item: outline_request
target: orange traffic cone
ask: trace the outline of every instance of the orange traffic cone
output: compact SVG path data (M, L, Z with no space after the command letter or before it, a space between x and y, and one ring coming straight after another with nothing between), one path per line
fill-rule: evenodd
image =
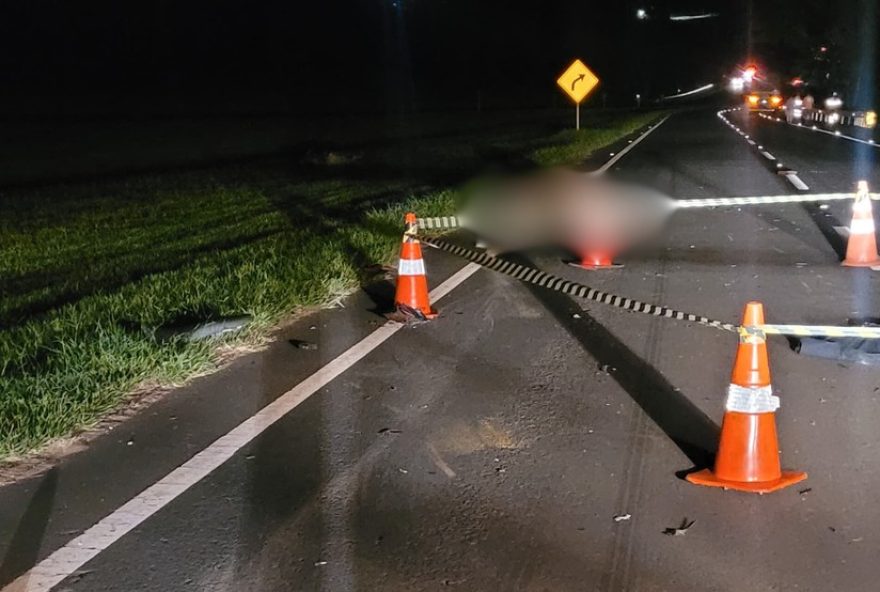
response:
M591 250L581 255L580 261L575 261L569 262L570 265L588 270L599 270L619 268L624 265L613 262L613 254L607 251Z
M408 316L414 313L428 319L436 318L437 312L430 306L425 266L419 241L416 237L417 225L415 213L407 213L405 217L405 231L403 239L398 269L398 275L395 299L395 305L398 311Z
M871 202L866 181L859 181L857 194L853 207L853 214L845 258L841 265L859 267L880 267L880 259L878 255L875 232L875 227Z
M779 406L779 398L772 395L769 365L765 337L759 326L764 324L763 308L760 302L749 302L745 309L738 347L728 394L714 470L707 469L688 475L686 480L696 484L763 494L778 490L806 479L806 473L781 471L775 416L775 411Z

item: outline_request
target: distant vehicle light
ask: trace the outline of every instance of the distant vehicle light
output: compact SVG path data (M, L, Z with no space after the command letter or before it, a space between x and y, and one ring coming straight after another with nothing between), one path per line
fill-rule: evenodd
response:
M735 77L730 79L730 87L731 91L736 92L740 92L743 90L745 82L742 77Z
M833 96L826 99L824 103L826 108L832 109L836 109L841 107L843 103L839 97Z
M828 124L833 125L839 122L839 114L837 113L831 113L827 116L826 120Z
M792 112L792 117L795 119L799 119L801 118L803 113L802 109L798 108L794 108Z
M748 82L752 81L757 73L757 68L754 66L748 66L743 72L743 79Z
M803 100L799 97L794 99L794 105L797 107L801 107L803 104Z
M774 95L770 97L770 101L773 106L779 106L782 102L782 97L781 97L777 95Z
M872 111L868 111L865 116L865 123L867 127L872 128L876 127L877 121L877 116L876 112Z
M748 101L750 105L755 106L758 104L759 98L757 95L749 95L748 97Z

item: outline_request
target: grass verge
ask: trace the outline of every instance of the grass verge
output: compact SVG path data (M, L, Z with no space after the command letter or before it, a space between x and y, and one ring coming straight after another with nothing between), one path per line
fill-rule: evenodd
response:
M369 264L394 262L404 211L413 210L424 216L445 215L455 210L455 192L448 188L493 161L526 159L543 166L576 163L595 151L661 116L657 113L621 114L587 116L588 130L559 133L557 120L532 123L510 122L492 129L397 141L319 163L291 162L284 156L247 164L10 193L0 196L0 289L4 295L0 308L0 459L21 454L89 425L122 402L140 383L176 384L218 365L217 343L156 340L156 327L247 314L255 319L246 332L224 340L228 342L258 342L283 318L306 307L326 305L355 290L366 278Z

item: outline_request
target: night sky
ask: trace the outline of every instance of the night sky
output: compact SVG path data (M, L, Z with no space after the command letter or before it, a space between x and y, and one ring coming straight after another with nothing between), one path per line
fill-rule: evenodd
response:
M552 84L571 58L580 57L603 79L601 89L589 100L628 105L636 91L650 97L717 81L747 54L748 34L761 16L750 11L745 0L660 1L470 0L304 0L273 1L191 0L110 1L30 0L3 2L0 23L0 75L7 114L17 110L108 111L271 109L316 112L451 108L475 105L478 95L486 107L549 106L561 99ZM718 18L685 23L670 23L667 15L707 12L719 13ZM635 19L636 9L644 7L650 18Z

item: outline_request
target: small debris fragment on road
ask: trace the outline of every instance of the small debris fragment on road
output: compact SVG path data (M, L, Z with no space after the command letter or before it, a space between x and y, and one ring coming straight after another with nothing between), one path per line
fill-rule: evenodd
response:
M803 495L808 493L812 491L812 489L813 488L809 487L798 491L799 495Z
M326 565L329 562L325 561L317 561L313 564L317 567Z
M407 325L415 325L428 322L428 320L424 313L420 310L413 308L402 303L397 303L395 311L385 315L387 319Z
M379 429L377 433L379 434L383 434L387 433L392 434L400 434L402 430L392 429L391 429L387 427L382 427L384 428Z
M403 474L408 474L408 470L403 468L398 468L398 471Z
M632 518L631 514L627 513L623 514L620 514L613 517L614 522L619 523L619 522L628 521Z
M572 316L572 318L576 319L580 319L583 317L580 314L576 313L575 312Z
M685 517L679 527L669 527L663 530L663 534L671 536L681 536L685 535L688 530L695 524L695 520L687 521L689 520Z
M79 570L70 575L70 579L73 584L84 578L96 570L90 569L84 570Z
M290 338L289 343L299 349L306 350L317 350L319 346L315 343L303 340L291 339Z

